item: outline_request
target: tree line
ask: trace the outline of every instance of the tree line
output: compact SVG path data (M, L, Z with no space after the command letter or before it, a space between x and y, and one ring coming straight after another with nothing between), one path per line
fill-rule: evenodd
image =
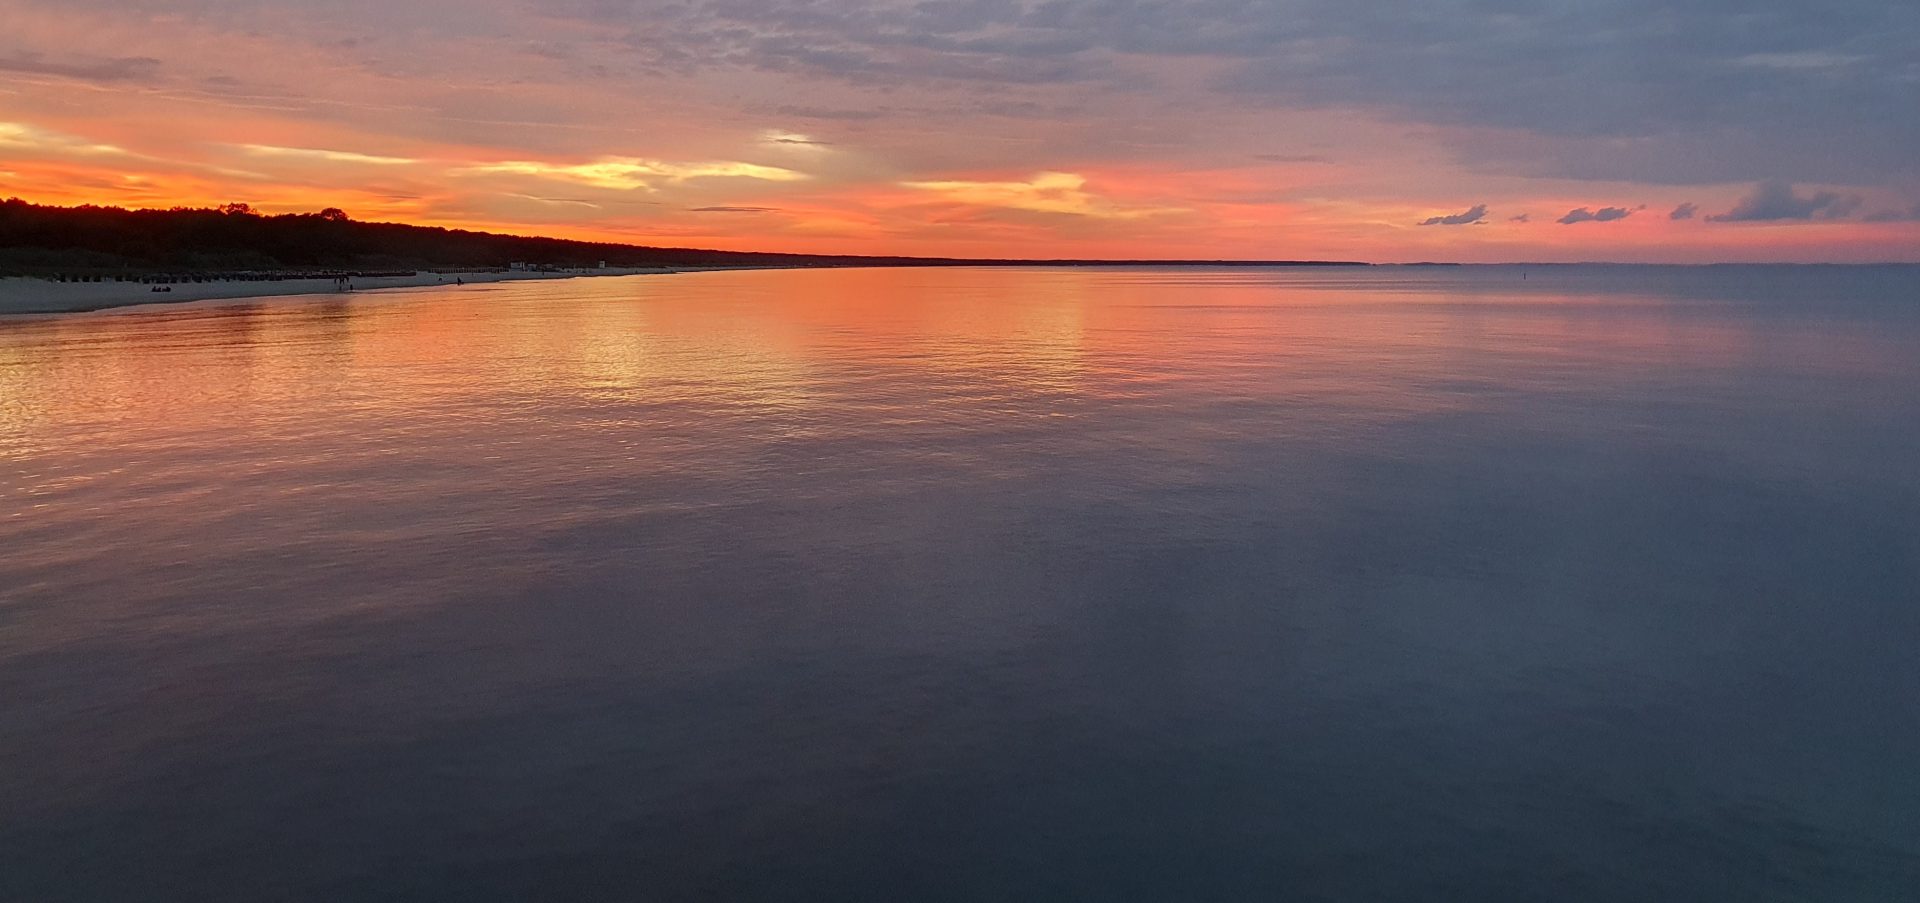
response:
M401 224L356 221L337 207L310 213L264 215L241 203L211 208L131 209L107 206L49 207L14 198L0 202L0 274L23 275L302 270L384 270L498 268L514 262L561 267L590 267L602 262L618 267L825 266L887 266L1053 264L1093 265L1119 262L1080 260L1004 260L791 254L660 247L521 236ZM1313 261L1237 261L1241 263L1300 264L1332 263ZM1203 264L1224 261L1158 261L1162 263Z
M884 258L847 258L654 247L508 235L433 227L355 221L336 207L313 213L264 215L241 203L212 208L132 209L91 205L72 207L38 205L15 198L0 202L0 269L19 275L50 271L154 271L490 268L517 262L564 267L592 266L601 262L620 267L675 266L790 265L876 261Z

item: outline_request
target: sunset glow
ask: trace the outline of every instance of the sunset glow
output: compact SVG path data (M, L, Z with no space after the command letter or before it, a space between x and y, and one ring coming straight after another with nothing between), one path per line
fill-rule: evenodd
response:
M914 4L881 0L758 3L266 2L125 3L0 0L0 194L43 203L157 207L244 202L269 213L340 207L356 218L639 243L798 252L1033 257L1330 258L1375 260L1920 261L1920 140L1911 103L1920 92L1920 22L1907 6L1847 3L1841 13L1773 4L1644 16L1584 11L1484 14L1441 4L1365 16L1328 4L1015 2Z

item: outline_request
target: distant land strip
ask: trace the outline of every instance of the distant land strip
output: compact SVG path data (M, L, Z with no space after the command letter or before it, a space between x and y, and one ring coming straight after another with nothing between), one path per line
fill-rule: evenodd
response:
M87 279L134 274L233 272L395 271L505 268L517 264L532 268L637 267L997 267L1020 266L1319 267L1371 265L1362 261L1189 259L1127 260L1064 258L1030 259L798 254L647 246L512 235L392 223L361 222L334 208L314 213L263 215L240 203L211 208L135 209L95 206L65 207L35 204L16 198L0 201L0 275Z

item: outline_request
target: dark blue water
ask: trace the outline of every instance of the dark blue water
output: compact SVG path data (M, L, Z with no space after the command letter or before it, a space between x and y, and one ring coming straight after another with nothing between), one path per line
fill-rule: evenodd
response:
M1559 268L1314 271L859 271L696 274L144 309L0 321L0 900L1904 900L1920 898L1920 268Z

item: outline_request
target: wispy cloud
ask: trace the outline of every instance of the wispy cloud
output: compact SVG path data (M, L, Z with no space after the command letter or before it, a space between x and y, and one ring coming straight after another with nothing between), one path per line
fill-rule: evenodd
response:
M548 197L515 193L509 193L507 196L538 203L558 206L579 207L598 210L603 209L601 205L582 199L555 197Z
M1309 164L1330 164L1334 161L1329 156L1318 154L1293 154L1259 153L1253 155L1255 159L1267 162Z
M116 145L93 142L81 137L17 122L0 122L0 148L19 151L61 155L110 156L125 156L130 152Z
M770 145L796 147L826 147L831 143L816 139L804 134L776 130L772 130L763 134L762 142Z
M0 57L0 72L48 76L95 82L121 82L149 78L161 66L161 60L150 57L77 58L49 59L36 51Z
M420 162L416 159L336 150L289 147L255 144L237 145L250 156L290 159L323 162L386 166L410 165Z
M1123 206L1086 190L1087 179L1079 174L1064 172L1042 172L1025 181L913 181L902 183L904 187L932 193L950 201L972 205L1105 219L1135 219L1179 211L1175 208Z
M1821 70L1854 65L1863 62L1867 58L1856 55L1814 50L1810 51L1750 53L1732 60L1735 65L1780 70Z
M1669 215L1669 219L1673 221L1691 220L1696 216L1698 209L1696 204L1689 202L1685 202L1676 207Z
M507 161L469 166L456 171L462 174L489 175L520 175L568 181L611 190L651 190L661 183L675 183L708 178L734 178L778 182L801 181L810 178L806 174L782 168L742 162L677 163L628 157L607 157L593 162L572 164L531 161Z

